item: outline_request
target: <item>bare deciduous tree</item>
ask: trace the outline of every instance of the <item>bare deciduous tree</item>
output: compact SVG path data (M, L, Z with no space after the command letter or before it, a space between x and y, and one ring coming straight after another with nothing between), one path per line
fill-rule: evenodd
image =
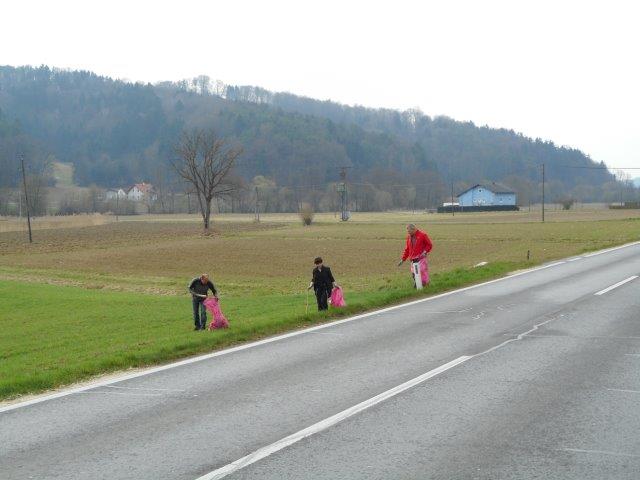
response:
M189 132L184 132L176 148L178 158L172 163L176 173L192 186L197 198L203 221L205 233L209 231L212 199L233 191L234 186L227 181L227 177L242 152L242 148L229 146L225 139L217 136L213 130L195 129Z

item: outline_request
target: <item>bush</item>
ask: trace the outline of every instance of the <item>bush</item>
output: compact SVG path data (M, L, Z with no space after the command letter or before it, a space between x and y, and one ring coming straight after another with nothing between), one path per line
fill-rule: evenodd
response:
M303 203L300 208L299 213L300 217L302 220L305 226L311 225L314 217L314 210L312 206L308 203Z
M564 210L570 210L573 205L575 201L574 199L570 198L565 198L564 200L563 198L560 202L562 205Z

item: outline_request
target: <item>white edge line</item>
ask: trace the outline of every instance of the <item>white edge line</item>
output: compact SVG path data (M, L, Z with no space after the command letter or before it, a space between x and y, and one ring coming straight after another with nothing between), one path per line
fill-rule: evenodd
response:
M599 255L613 251L630 246L636 245L640 244L640 241L635 241L637 242L632 242L622 245L601 250L587 254L583 255L585 258Z
M468 356L462 356L452 361L367 400L313 425L280 440L270 445L261 448L248 455L204 475L195 480L218 480L293 444L299 441L334 425L349 417L361 412L366 409L425 381L470 359L488 354L512 342L519 341L538 328L555 320L560 317L553 317L535 325L530 329L519 334L515 337L484 351Z
M636 275L634 275L621 281L606 288L595 293L593 294L596 295L602 295L610 291L631 281L639 277Z
M91 390L87 391L78 392L76 393L87 394L102 394L109 395L134 396L146 397L153 396L155 397L160 396L164 396L159 393L147 393L127 392L105 391L95 390Z
M471 356L462 356L456 359L373 397L310 426L271 444L261 448L231 463L199 477L197 480L217 480L237 471L312 435L316 434L344 420L409 389L472 358Z
M270 343L349 322L399 309L477 288L556 266L566 262L560 261L553 263L532 268L474 285L428 297L370 312L304 329L222 350L151 368L139 372L128 374L107 380L61 391L22 402L0 407L0 413L59 398L92 389L152 374L173 368L186 365ZM640 244L640 240L601 251L604 253ZM595 252L592 256L601 252Z
M233 353L289 338L361 319L433 300L509 279L519 276L556 266L565 262L556 262L549 264L518 272L507 276L436 295L350 317L332 322L319 325L277 336L198 356L160 366L147 369L143 371L124 375L119 377L58 392L11 405L0 407L0 413L63 397L96 388L156 373L173 368L190 364Z
M184 392L187 390L177 389L155 388L134 387L116 386L112 385L108 385L104 388L121 389L139 391L149 391L172 392Z

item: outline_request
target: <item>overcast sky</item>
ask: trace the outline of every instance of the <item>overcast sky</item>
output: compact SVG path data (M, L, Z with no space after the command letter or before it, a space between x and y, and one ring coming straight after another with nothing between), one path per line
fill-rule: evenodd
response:
M0 65L46 65L74 69L86 69L112 77L149 82L180 79L205 74L230 84L247 84L350 104L401 109L417 107L429 115L444 115L494 127L503 127L577 148L613 167L640 167L640 65L640 9L631 1L514 1L479 0L471 1L301 1L205 1L67 0L45 1L3 1L0 34Z

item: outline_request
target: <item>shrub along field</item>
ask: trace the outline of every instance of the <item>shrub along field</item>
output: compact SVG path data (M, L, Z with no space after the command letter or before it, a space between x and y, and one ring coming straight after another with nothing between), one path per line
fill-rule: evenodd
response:
M640 239L640 219L615 216L613 220L595 220L600 214L584 215L577 221L567 221L561 212L545 224L522 221L521 216L506 212L501 215L467 214L455 216L398 214L362 214L343 224L329 215L319 215L312 227L303 227L294 215L268 215L258 224L249 216L218 216L213 236L202 236L197 216L135 217L118 222L65 224L36 231L34 245L26 244L23 231L0 232L0 399L52 388L106 372L157 363L242 342L419 295L427 295L490 278L542 262ZM228 331L192 332L190 296L185 291L190 278L207 271L220 291L221 305L232 325ZM410 221L425 229L436 245L430 259L432 284L418 295L412 290L408 266L396 267L404 242L404 224ZM314 256L323 256L344 289L349 308L320 315L316 313L314 296L306 293ZM485 267L473 268L479 262L489 262ZM305 313L308 297L309 313Z

